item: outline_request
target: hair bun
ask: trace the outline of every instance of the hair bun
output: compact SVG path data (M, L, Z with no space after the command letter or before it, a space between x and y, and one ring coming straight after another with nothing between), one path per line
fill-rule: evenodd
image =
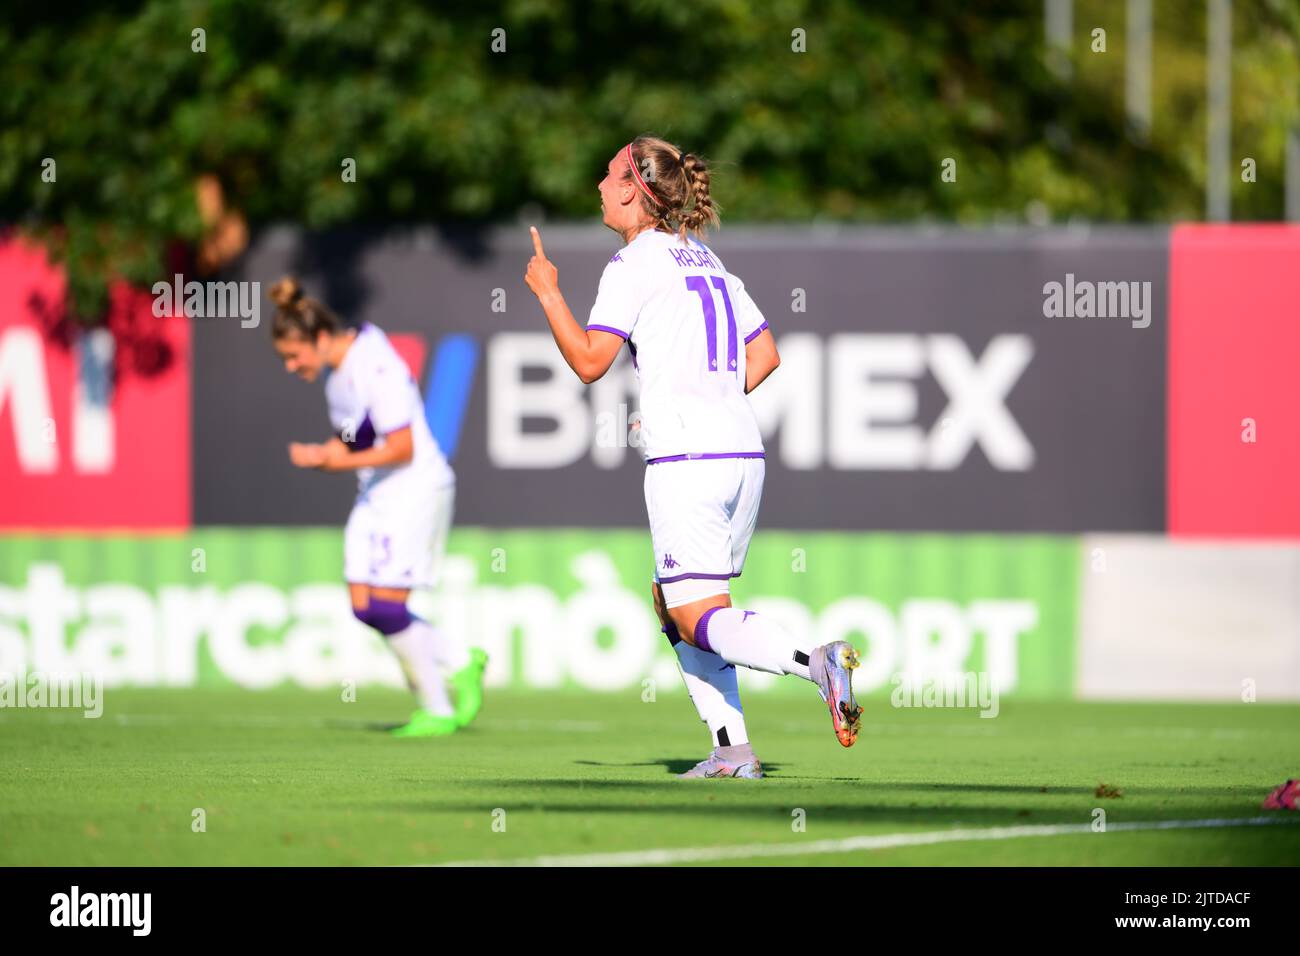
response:
M285 276L276 282L269 291L269 296L272 302L282 308L286 308L298 302L303 296L303 291L297 280L290 276Z

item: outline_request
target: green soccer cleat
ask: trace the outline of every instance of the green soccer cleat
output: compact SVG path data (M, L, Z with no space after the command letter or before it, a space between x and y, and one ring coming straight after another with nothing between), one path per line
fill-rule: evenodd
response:
M423 709L414 711L409 722L390 731L395 738L411 738L445 736L452 734L461 726L455 716L442 716Z
M480 648L475 647L470 649L470 663L451 676L450 680L456 694L455 718L459 726L464 727L474 720L482 706L484 674L489 656Z

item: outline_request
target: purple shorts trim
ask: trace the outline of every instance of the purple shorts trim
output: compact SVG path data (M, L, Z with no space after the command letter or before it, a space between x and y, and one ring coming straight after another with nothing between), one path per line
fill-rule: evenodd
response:
M730 573L687 573L664 578L656 578L657 583L661 584L672 583L682 580L691 579L728 580L728 579L741 576L739 572L732 572Z
M768 328L768 324L765 320L760 326L746 337L744 341L746 345Z
M591 331L596 330L614 334L625 340L629 339L629 333L620 330L615 328L597 324L586 326L586 331Z
M738 458L753 459L765 459L765 452L739 452L737 453L692 453L654 458L646 460L646 465L667 462L691 460L704 460Z
M696 647L707 652L716 653L710 645L707 632L711 617L718 611L723 609L719 607L713 607L704 612L698 621L695 628L694 635Z

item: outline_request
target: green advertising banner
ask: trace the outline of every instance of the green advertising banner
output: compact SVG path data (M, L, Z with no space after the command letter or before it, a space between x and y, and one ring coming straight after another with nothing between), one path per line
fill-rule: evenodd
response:
M96 672L108 686L188 686L230 683L254 689L289 683L324 688L348 681L402 685L400 670L380 638L352 618L342 577L342 533L334 529L207 529L166 536L0 537L0 672ZM1073 694L1080 545L1075 537L761 532L754 538L743 577L731 583L734 604L776 617L808 646L845 639L864 651L855 683L861 696L890 695L903 680L983 674L1001 694L1041 698ZM460 529L453 531L438 590L413 596L413 607L490 652L489 685L617 691L653 683L662 690L681 689L674 656L659 630L649 596L652 557L646 533L635 531ZM795 692L794 682L745 671L746 689Z

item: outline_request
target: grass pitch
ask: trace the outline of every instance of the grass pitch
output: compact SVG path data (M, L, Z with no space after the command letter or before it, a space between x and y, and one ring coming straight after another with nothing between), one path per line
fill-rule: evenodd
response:
M994 720L970 710L894 709L884 700L866 700L863 731L853 749L840 749L815 693L793 698L751 696L746 719L769 778L762 781L673 779L707 753L708 737L683 693L642 704L639 695L493 692L474 727L447 739L395 740L382 729L404 718L412 705L405 693L361 689L357 703L343 703L337 691L109 690L100 720L64 710L0 710L0 865L392 865L582 857L582 862L654 861L797 865L1293 865L1300 857L1300 815L1258 809L1269 789L1300 772L1295 740L1300 707L1257 704L1124 704L1007 702ZM1278 825L1128 831L1114 824L1264 817ZM903 846L918 833L1005 828L999 837ZM1096 807L1105 810L1108 833L1091 832ZM1081 832L1023 830L1052 824L1078 826ZM194 832L195 810L202 810L206 831ZM649 852L695 850L656 858ZM1098 797L1099 784L1119 794Z

